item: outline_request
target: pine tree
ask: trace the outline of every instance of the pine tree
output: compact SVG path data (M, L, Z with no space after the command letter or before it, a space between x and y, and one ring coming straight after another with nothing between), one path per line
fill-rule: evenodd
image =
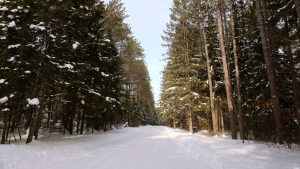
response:
M237 134L235 126L235 119L234 121L235 114L232 95L233 93L232 94L231 78L229 74L227 57L226 55L224 38L223 31L222 21L221 14L221 1L219 0L217 2L217 22L219 35L220 47L222 57L223 69L224 75L224 79L226 90L227 101L229 114L230 116L230 123L232 139L237 139Z
M90 128L98 130L110 128L121 112L120 100L121 96L121 85L120 81L121 67L121 62L114 44L106 32L110 32L103 24L105 10L102 2L97 3L92 0L83 2L67 1L52 2L44 1L36 2L21 0L17 2L7 1L1 5L1 14L3 21L1 33L1 51L4 51L1 55L1 78L1 99L1 109L3 113L4 127L1 144L5 143L9 134L21 129L29 130L27 143L31 142L33 138L38 139L39 129L43 129L68 131L72 135L75 125L78 133L83 133L84 128Z
M143 50L139 43L133 36L129 26L124 20L128 17L125 10L124 5L120 0L112 0L107 4L106 9L106 13L104 25L108 28L111 28L107 33L111 35L113 41L116 45L118 52L119 57L121 58L123 73L121 78L124 94L122 99L123 110L128 113L123 114L123 120L128 119L129 125L137 126L141 123L145 124L149 123L146 117L156 117L154 106L154 100L153 95L151 91L150 80L147 69L145 65L144 56Z
M187 126L190 132L199 127L194 126L196 117L200 120L201 116L205 119L205 110L207 110L208 96L206 83L203 77L206 71L204 62L200 62L204 58L199 48L200 43L198 35L201 31L199 28L199 18L195 15L197 10L196 6L199 5L190 1L174 1L174 5L172 10L171 21L168 25L163 38L168 48L168 63L164 73L164 79L161 100L161 106L166 117L172 118L166 120L173 123L173 127L179 122L181 126Z

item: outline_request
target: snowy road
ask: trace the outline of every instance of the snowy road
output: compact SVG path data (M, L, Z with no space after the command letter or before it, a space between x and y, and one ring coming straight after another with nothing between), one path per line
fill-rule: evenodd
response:
M109 133L92 135L67 137L46 142L35 142L30 145L10 145L0 146L0 169L300 169L300 152L291 152L287 150L281 150L274 148L269 148L265 145L261 144L243 144L238 141L234 141L227 139L217 138L213 138L197 135L192 135L188 133L164 127L153 127L149 126L138 128L128 128L120 130L110 131Z

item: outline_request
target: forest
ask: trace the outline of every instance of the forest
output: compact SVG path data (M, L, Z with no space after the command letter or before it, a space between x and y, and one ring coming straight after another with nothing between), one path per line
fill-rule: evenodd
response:
M0 0L0 169L218 169L300 169L300 0Z
M203 132L211 136L215 135L219 136L229 133L232 139L261 141L282 144L300 144L300 0L173 0L168 22L161 38L165 41L162 45L166 50L164 57L165 66L163 71L160 100L155 104L151 80L145 59L145 52L139 40L135 37L131 27L125 20L129 17L122 0L110 0L107 4L100 0L41 0L37 1L27 0L1 0L0 6L0 144L20 142L30 143L46 133L60 133L64 135L81 135L89 132L110 130L125 125L136 127L147 125L163 125L188 131L192 133Z
M109 130L127 122L130 127L149 124L157 124L158 118L154 106L154 100L151 89L149 73L144 60L144 52L137 39L133 36L130 26L124 22L127 15L121 0L112 0L108 5L101 1L89 0L80 1L76 0L40 0L36 1L28 0L0 0L0 122L1 144L11 143L22 139L25 133L27 144L39 138L39 134L56 132L72 134L82 134L88 131Z
M253 140L280 143L299 143L300 139L300 34L300 0L295 0L174 0L169 21L163 35L164 45L167 49L165 59L167 63L163 72L163 83L159 110L163 123L171 127L185 129L192 133L205 130L211 135L221 135L225 132L229 132L232 139Z

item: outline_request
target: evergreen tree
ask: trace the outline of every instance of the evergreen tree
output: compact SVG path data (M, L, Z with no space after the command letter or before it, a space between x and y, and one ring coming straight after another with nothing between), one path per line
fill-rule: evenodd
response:
M110 128L118 119L121 113L121 61L111 37L107 34L109 28L104 25L105 8L103 3L90 0L82 2L69 0L65 1L33 1L22 0L18 1L7 1L1 2L1 81L0 87L1 107L1 119L4 123L1 144L7 141L10 133L14 134L16 130L28 130L27 144L31 142L33 138L38 139L39 129L45 129L49 131L58 130L72 134L75 128L77 132L82 134L84 129L92 128L97 130Z
M118 50L118 54L121 59L123 72L121 80L124 92L123 90L122 102L124 114L123 115L123 121L128 121L129 125L136 126L143 124L149 124L150 121L153 121L150 123L157 123L157 117L154 106L154 100L153 95L151 90L149 74L146 67L144 59L144 55L143 50L138 41L134 38L132 34L129 26L124 20L128 17L125 9L123 3L119 0L111 0L106 7L106 18L104 23L105 27L111 28L107 33L111 35L113 42L115 43ZM151 120L148 119L151 117Z
M166 122L174 127L189 113L185 108L188 104L180 99L185 93L180 88L188 89L194 84L188 80L191 76L189 66L193 55L187 57L186 53L198 53L200 60L197 69L199 77L198 86L208 78L208 84L200 94L199 103L210 104L206 111L210 108L211 112L204 122L209 124L207 129L212 129L216 134L224 128L231 131L233 138L237 138L235 124L238 120L241 139L255 137L255 139L270 140L281 143L285 141L290 142L298 137L299 117L299 94L297 77L299 78L298 64L299 60L298 53L299 32L297 8L297 2L291 1L278 1L274 0L266 1L223 1L196 1L175 1L170 16L171 21L167 26L164 38L168 52L167 63L164 71L160 109ZM226 103L230 106L224 111ZM198 37L198 42L193 38L188 37ZM206 98L210 95L210 101Z

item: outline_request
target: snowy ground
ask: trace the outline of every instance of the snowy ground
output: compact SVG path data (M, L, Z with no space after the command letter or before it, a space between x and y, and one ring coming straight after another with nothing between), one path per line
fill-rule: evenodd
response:
M263 144L257 144L249 143L243 144L238 141L233 141L229 139L219 138L214 138L198 135L194 135L178 130L171 129L166 127L156 127L148 126L139 128L128 128L120 130L116 130L106 133L90 135L66 137L45 142L35 142L29 145L8 145L0 146L0 169L300 169L300 152L280 149L273 147L271 148Z

